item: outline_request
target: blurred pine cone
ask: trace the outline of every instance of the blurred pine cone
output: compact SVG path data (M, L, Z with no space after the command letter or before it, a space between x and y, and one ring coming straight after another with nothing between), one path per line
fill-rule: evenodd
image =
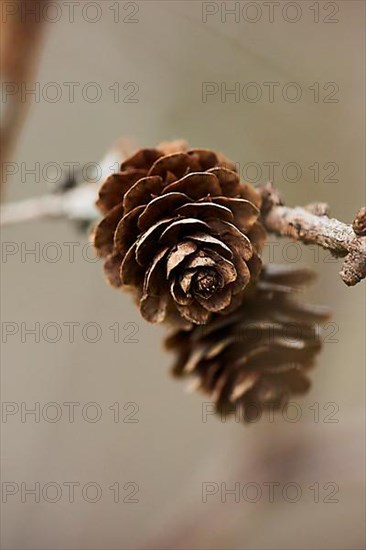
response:
M290 396L305 393L310 385L307 372L313 365L314 359L321 347L321 343L318 324L329 317L329 311L321 307L301 304L293 298L293 293L313 278L313 271L272 265L264 267L257 283L247 290L241 307L226 317L214 316L206 326L193 328L189 331L180 330L171 334L166 341L166 347L177 355L172 374L178 377L193 376L197 383L193 384L209 396L219 414L240 413L240 419L249 420L265 408L279 408L287 402Z
M234 164L221 155L208 150L188 150L182 142L163 143L155 149L142 149L121 164L121 171L109 177L101 187L97 204L105 216L95 230L94 243L100 255L106 258L105 271L109 282L116 287L128 287L133 293L146 320L159 323L166 318L188 328L194 324L205 324L214 312L227 314L240 305L244 288L259 275L261 264L259 255L265 239L265 231L258 221L260 196L251 185L241 183Z

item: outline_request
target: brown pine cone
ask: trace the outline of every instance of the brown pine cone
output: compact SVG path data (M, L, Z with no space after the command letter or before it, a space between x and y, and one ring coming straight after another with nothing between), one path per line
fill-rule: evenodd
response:
M188 328L192 323L205 324L213 312L228 313L240 305L244 288L259 275L261 264L259 255L265 239L265 232L258 220L261 197L251 185L241 183L234 164L221 155L208 150L189 150L180 142L164 143L156 149L142 149L121 164L121 171L109 177L101 187L97 204L105 216L95 230L94 243L100 255L106 258L105 269L109 282L116 287L128 287L133 293L146 320L159 323L166 318Z
M193 328L189 331L175 331L166 341L166 347L177 355L173 371L176 377L194 377L198 388L209 396L219 414L240 413L240 418L250 420L265 408L279 408L287 402L290 396L305 393L310 385L307 373L321 347L318 323L329 318L329 311L322 307L299 304L291 294L313 278L313 272L302 269L293 269L286 266L265 266L257 283L246 293L241 307L226 317L213 316L206 326Z

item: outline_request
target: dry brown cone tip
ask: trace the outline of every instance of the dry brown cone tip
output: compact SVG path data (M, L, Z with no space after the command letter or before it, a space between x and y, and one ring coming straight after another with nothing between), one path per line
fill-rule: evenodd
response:
M307 371L313 366L315 357L321 347L320 324L329 318L329 310L318 306L304 305L294 298L294 293L313 279L313 271L272 265L263 268L258 282L248 289L241 307L226 317L214 316L206 326L193 328L189 331L179 330L172 333L166 341L166 348L175 353L176 358L172 373L178 377L193 377L196 387L203 391L214 405L217 413L226 415L234 413L246 422L254 419L266 408L276 409L285 405L291 397L305 393L311 387Z
M188 149L182 141L162 144L155 149L142 149L122 163L120 171L110 176L101 187L97 204L104 217L94 231L94 244L99 254L105 258L105 271L111 286L131 290L145 319L152 322L169 321L187 329L194 324L206 324L213 314L228 314L241 305L244 289L259 276L261 268L260 253L266 237L265 231L258 220L261 202L260 196L252 186L241 182L234 164L222 155L209 150Z

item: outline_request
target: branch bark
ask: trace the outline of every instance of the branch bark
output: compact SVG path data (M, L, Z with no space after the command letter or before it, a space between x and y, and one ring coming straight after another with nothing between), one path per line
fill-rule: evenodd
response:
M284 205L278 191L273 186L271 182L259 187L259 191L262 197L262 220L268 232L282 236L286 236L306 244L315 244L330 251L334 256L345 258L339 275L347 286L353 286L366 277L366 208L360 209L352 225L349 225L328 216L328 206L324 203L314 203L304 207L289 208Z

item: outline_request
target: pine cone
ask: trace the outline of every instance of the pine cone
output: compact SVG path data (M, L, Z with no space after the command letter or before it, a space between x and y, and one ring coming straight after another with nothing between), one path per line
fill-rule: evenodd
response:
M294 269L284 266L267 266L262 270L260 278L246 294L241 307L226 317L214 316L206 326L193 328L189 331L176 331L166 339L166 347L177 354L173 374L178 377L193 376L196 380L198 388L208 395L216 407L216 412L221 414L240 413L241 418L249 420L265 408L279 408L287 402L290 396L305 393L310 385L307 373L321 347L318 323L329 317L329 311L322 307L299 304L291 294L313 278L313 272L302 269Z
M167 318L187 328L194 324L205 324L214 312L227 314L241 304L244 288L259 275L261 264L259 255L265 239L265 232L258 220L261 197L251 185L241 183L234 164L221 155L208 150L189 150L180 142L164 143L156 149L143 149L121 164L121 171L109 177L101 187L97 204L105 216L95 230L94 243L100 255L106 258L105 271L109 282L116 287L127 287L132 291L145 319L152 322L160 322Z

